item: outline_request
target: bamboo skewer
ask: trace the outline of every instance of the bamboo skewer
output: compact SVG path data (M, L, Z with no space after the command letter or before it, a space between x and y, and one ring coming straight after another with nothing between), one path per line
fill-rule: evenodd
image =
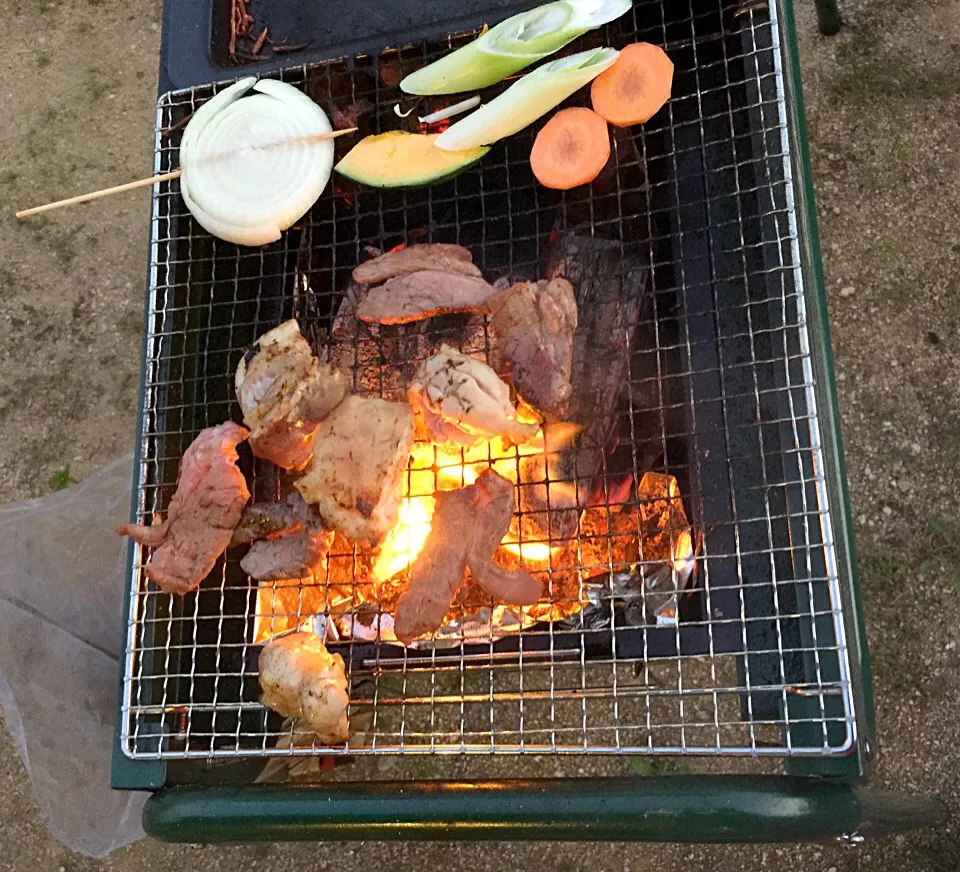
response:
M179 178L183 170L179 169L112 187L56 201L16 212L16 217L20 219L64 207L87 202L138 188L151 186ZM256 148L271 148L304 144L334 139L340 136L355 132L359 128L353 127L260 146ZM220 159L226 155L215 155L213 159Z

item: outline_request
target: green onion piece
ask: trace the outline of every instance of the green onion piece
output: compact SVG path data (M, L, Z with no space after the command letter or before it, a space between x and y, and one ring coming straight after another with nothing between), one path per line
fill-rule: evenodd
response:
M600 48L586 51L553 61L538 68L516 82L500 95L463 119L453 124L436 139L435 146L447 150L461 150L492 143L523 129L589 82L615 62L620 52L611 48Z
M557 0L505 20L471 42L431 64L406 76L400 83L401 90L411 94L426 95L449 94L478 89L494 84L557 51L579 36L619 17L631 8L633 0Z

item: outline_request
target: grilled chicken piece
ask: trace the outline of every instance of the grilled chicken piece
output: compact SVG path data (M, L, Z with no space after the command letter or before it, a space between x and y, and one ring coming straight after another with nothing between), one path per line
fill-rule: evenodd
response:
M425 361L418 371L408 390L408 396L412 405L421 411L434 441L468 445L499 435L518 444L536 435L537 425L518 421L516 410L510 400L509 388L488 365L442 344L439 352Z
M572 286L566 279L558 277L548 281L518 283L492 301L492 324L496 338L493 347L493 366L504 376L511 376L517 391L524 400L551 419L562 420L570 402L574 338L578 320L577 305Z
M457 273L434 270L423 270L398 276L369 291L358 307L356 315L361 321L385 324L400 324L413 322L440 315L462 312L491 314L490 301L500 292L481 278Z
M346 375L336 368L319 362L301 334L296 320L292 319L262 335L238 365L235 378L236 395L244 416L244 423L251 429L250 444L254 454L286 469L301 469L310 457L312 437L318 425L342 400L346 392Z
M398 601L394 625L397 638L405 644L439 627L464 579L465 568L469 567L472 577L497 599L519 605L536 603L541 595L541 586L523 569L508 572L493 562L493 556L508 528L515 509L514 486L492 470L486 470L478 478L475 484L459 490L438 492L430 532L412 567L409 585Z
M351 395L346 398L323 423L314 437L313 455L304 476L294 484L305 500L315 505L324 521L334 530L353 540L375 546L396 523L401 495L401 481L413 441L413 413L407 404Z
M436 270L457 273L467 276L480 277L482 272L472 263L472 255L467 249L457 245L447 244L420 244L408 246L398 251L387 252L355 268L352 275L356 283L365 284L382 282L394 277L426 270Z
M271 639L264 645L259 657L259 681L262 692L261 700L262 704L286 717L302 718L305 723L316 732L318 740L324 744L333 745L345 742L349 736L347 711L349 704L348 686L343 659L339 654L331 654L317 635L307 632L299 632Z
M180 462L177 487L168 509L166 520L153 526L129 524L118 527L117 533L131 537L142 545L157 547L143 571L163 592L184 594L198 586L212 569L218 557L226 550L250 495L244 477L235 464L238 458L236 446L249 437L249 431L233 422L203 430L185 451Z
M251 576L259 580L271 580L301 578L312 578L316 568L329 551L334 537L333 532L327 529L316 510L303 501L299 493L293 492L281 503L262 503L249 506L245 509L240 524L234 532L231 544L254 543L241 561L241 568Z

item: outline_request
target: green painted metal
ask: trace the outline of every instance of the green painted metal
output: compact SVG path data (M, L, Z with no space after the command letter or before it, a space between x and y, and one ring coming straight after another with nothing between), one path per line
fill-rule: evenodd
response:
M148 790L161 788L166 782L166 767L162 761L132 760L123 753L121 742L121 732L124 714L122 709L124 690L125 656L120 657L113 747L111 758L111 784L114 789L135 790ZM148 331L144 328L141 345L141 366L137 414L138 428L133 467L134 472L131 496L131 520L134 520L138 502L138 486L136 470L140 469L144 404L146 399L146 369L148 357ZM131 599L131 578L133 550L134 546L131 539L128 546L123 595L123 621L121 630L124 652L127 647L127 622ZM150 277L148 272L144 305L144 325L148 324L150 316Z
M854 691L858 737L856 752L846 757L814 758L787 758L786 771L798 775L828 775L854 779L868 776L875 753L875 722L871 672L867 644L843 449L818 228L792 0L783 0L778 4L790 143L795 169L794 190L808 320L811 338L811 355L816 379L826 480L829 492L840 583L844 599L843 609Z
M943 820L943 808L936 802L869 793L840 781L768 776L666 776L645 778L516 781L506 782L385 782L308 787L262 785L234 788L171 788L150 799L143 814L146 832L158 839L181 842L232 842L310 840L623 840L697 843L817 841L855 832L887 832L898 827L934 825Z

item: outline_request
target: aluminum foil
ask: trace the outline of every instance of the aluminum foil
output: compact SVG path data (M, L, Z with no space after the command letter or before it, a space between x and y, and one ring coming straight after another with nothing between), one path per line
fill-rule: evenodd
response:
M553 621L572 629L607 627L615 618L617 626L676 625L679 594L689 586L695 570L694 540L674 477L658 473L646 473L636 489L636 495L619 505L588 508L580 518L580 536L552 553L548 564L528 567L553 594L553 599L522 607L481 603L468 586L432 637L418 639L406 647L416 650L451 648L467 643L489 644L539 623ZM329 641L357 640L402 646L395 636L392 613L404 582L375 583L368 580L374 557L346 555L329 560L325 579L260 584L253 642L258 643L296 629L309 629ZM502 550L500 560L512 559ZM350 576L360 580L349 584Z

